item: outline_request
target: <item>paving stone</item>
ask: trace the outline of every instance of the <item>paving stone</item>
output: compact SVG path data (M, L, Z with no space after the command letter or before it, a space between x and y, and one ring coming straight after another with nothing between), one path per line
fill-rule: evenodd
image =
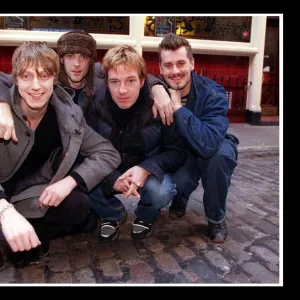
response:
M49 257L49 266L50 270L55 272L60 271L70 271L70 261L68 253L56 253L58 254L54 254Z
M153 275L152 274L153 269L147 264L144 262L140 262L136 264L130 266L130 275L132 278L133 279L128 282L137 283L154 283L155 279Z
M259 282L260 283L279 283L279 278L275 275L269 271L264 267L258 263L254 262L250 262L246 263L242 266L245 272L246 272L252 275L254 280Z
M267 240L263 242L270 247L276 254L279 254L279 241L277 240Z
M183 245L180 245L174 248L173 249L176 254L179 255L182 260L184 260L184 261L195 257L195 254L189 249Z
M230 265L227 260L226 260L222 254L216 251L208 251L204 253L204 255L208 260L213 265L217 268L226 273L229 273L230 269Z
M91 252L94 255L98 258L100 259L103 258L109 258L113 256L115 254L108 245L101 243L103 244L97 243L99 244L93 244L91 248L90 247Z
M4 269L0 271L0 284L3 283L14 283L15 281L15 270L14 266L8 263L6 263L6 265Z
M92 271L90 268L83 268L75 272L75 277L77 281L77 283L94 283L96 282Z
M45 281L44 272L44 268L43 264L39 264L37 265L26 266L23 270L22 273L23 280L23 283L44 283Z
M143 242L146 248L150 250L152 252L157 254L158 253L162 252L164 248L164 244L160 242L160 240L153 236L150 236L150 237L144 240Z
M111 259L101 259L99 262L99 268L103 271L103 275L105 276L116 277L122 277L123 275L123 274L118 263L116 259Z
M69 284L73 283L72 280L72 273L68 272L57 272L53 274L53 275L49 281L49 283L54 284Z
M192 272L184 271L183 270L183 274L187 279L189 281L192 283L200 283L201 281L199 277L200 276L196 276L198 275Z
M54 240L50 242L50 254L61 252L65 252L67 249L65 240L63 238L59 238L59 239Z
M224 251L230 253L230 254L233 258L233 260L237 262L239 264L250 259L251 259L252 256L246 251L244 250L247 245L248 247L249 243L244 243L246 244L239 243L234 240L230 238L229 237L223 245L222 243L222 247Z
M242 273L230 273L232 274L227 274L224 276L224 280L228 281L229 283L242 284L246 284L251 283L251 282L250 278L246 275Z
M279 262L279 257L275 254L266 248L265 247L257 246L251 246L248 250L254 253L266 261L274 265L278 264Z
M180 267L174 258L168 253L161 253L163 254L155 255L155 258L158 263L160 268L166 272L175 273L175 274L181 271L181 269Z
M115 253L118 258L125 260L135 259L139 259L139 255L136 249L132 243L130 239L130 241L122 240L118 240L120 241L115 241L109 244L113 252Z
M71 264L74 270L80 269L80 268L89 266L90 264L90 255L89 251L85 250L77 249L73 249L70 254L70 256Z
M207 243L199 236L192 236L188 237L188 239L189 240L196 245L196 247L202 250L207 248Z
M218 276L205 262L200 260L195 260L197 261L192 261L194 262L190 264L189 267L195 274L197 274L203 283L221 283L222 281Z

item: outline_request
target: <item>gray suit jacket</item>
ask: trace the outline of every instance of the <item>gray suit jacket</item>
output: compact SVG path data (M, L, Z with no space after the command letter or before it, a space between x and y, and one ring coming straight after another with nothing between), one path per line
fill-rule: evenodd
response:
M110 142L97 133L86 124L82 111L73 101L69 94L59 86L56 86L50 101L49 105L53 105L55 109L62 143L63 153L57 172L53 175L52 166L56 153L54 153L45 164L40 171L40 175L32 179L33 183L32 185L11 198L11 202L21 214L28 218L36 218L41 217L47 212L47 207L39 208L39 198L44 189L49 185L54 183L64 178L72 170L76 172L81 176L89 191L109 174L118 167L121 161L118 153ZM17 86L11 87L11 106L13 114L17 136L19 140L18 145L11 140L7 141L0 139L0 189L2 189L1 184L11 178L23 163L30 151L34 143L34 130L28 128L22 117L23 114L19 105L19 96ZM79 154L86 158L83 162L72 169L75 161Z

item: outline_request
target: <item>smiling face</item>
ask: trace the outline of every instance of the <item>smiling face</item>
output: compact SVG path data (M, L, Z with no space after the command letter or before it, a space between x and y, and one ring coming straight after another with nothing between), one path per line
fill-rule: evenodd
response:
M37 112L45 110L52 94L53 93L53 89L55 77L46 73L44 68L40 67L37 68L33 67L29 67L21 74L17 75L16 79L19 92L20 96L20 104L21 108L25 115L29 115L33 112Z
M170 87L176 90L181 90L181 94L184 95L188 94L191 84L191 71L194 70L194 59L190 60L187 55L187 49L183 46L175 50L162 50L160 56L161 59L160 64L160 72Z
M67 74L69 83L71 87L76 88L81 88L84 86L85 82L85 77L87 76L89 69L90 65L91 57L83 55L78 53L70 54L66 53L60 60L61 62L64 66L65 73Z
M113 101L117 104L119 108L123 109L127 109L131 107L137 100L141 89L143 87L144 81L139 78L139 75L137 70L128 66L121 64L115 68L108 70L107 77L108 83L108 87L110 91Z

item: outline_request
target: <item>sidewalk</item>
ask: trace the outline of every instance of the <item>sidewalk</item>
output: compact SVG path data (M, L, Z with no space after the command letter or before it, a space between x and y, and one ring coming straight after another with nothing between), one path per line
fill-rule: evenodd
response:
M255 126L248 124L241 123L243 124L236 123L238 124L230 124L228 132L234 134L239 138L240 143L238 149L240 153L250 151L270 151L268 150L278 151L280 143L279 134L280 126Z
M47 284L116 284L120 285L137 284L189 284L193 285L214 284L278 284L280 267L279 257L279 126L253 126L245 124L231 124L229 132L237 135L240 140L239 151L239 162L232 178L227 205L227 221L229 236L225 243L218 245L208 242L203 235L207 225L202 202L203 190L200 184L197 190L191 195L185 217L181 220L173 220L168 217L168 208L163 209L161 215L153 225L153 236L135 243L130 236L131 223L134 217L134 210L137 204L137 199L132 197L124 202L128 212L128 219L122 227L119 240L111 243L100 241L97 232L64 237L51 242L50 256L43 259L41 264L20 269L7 264L5 269L0 272L0 284L22 284L26 283Z

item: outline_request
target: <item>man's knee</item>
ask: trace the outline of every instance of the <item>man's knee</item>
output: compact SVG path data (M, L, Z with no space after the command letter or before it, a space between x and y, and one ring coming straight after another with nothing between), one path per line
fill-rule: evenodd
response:
M162 208L166 206L172 199L176 194L176 185L173 183L171 178L167 175L166 174L162 183L155 177L153 176L149 177L144 186L142 192L142 197L144 196L150 200L153 206L157 208Z
M74 224L81 223L85 218L89 212L89 199L86 193L77 190L73 190L69 196L65 198L61 204L62 205L63 203L62 211L68 219L70 223Z
M226 140L225 140L222 145L221 147L215 155L211 158L207 168L207 171L214 169L220 169L224 172L231 175L234 169L237 165L237 152L236 148L232 145L232 143Z

